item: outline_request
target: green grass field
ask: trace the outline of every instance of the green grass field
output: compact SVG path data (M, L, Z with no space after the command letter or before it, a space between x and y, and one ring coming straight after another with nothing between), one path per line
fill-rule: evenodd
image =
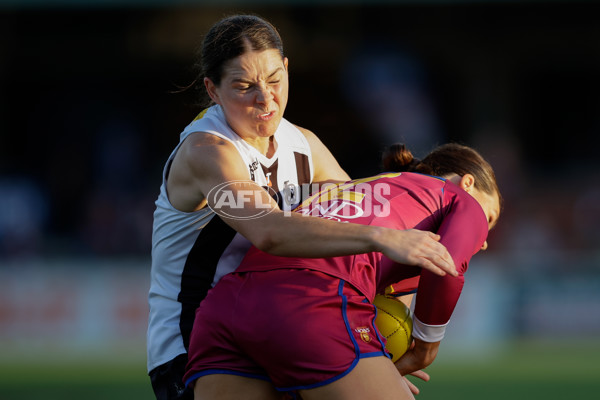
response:
M430 382L424 384L412 379L422 389L418 399L461 399L465 400L476 399L495 400L504 399L517 400L534 399L555 400L596 398L600 390L600 343L564 345L559 347L555 344L522 343L499 355L490 362L473 362L450 359L434 363L428 370L432 378Z
M500 399L527 399L538 398L546 400L579 399L595 398L600 391L600 343L564 345L559 348L554 344L521 343L487 361L471 361L467 358L461 360L441 354L437 361L428 370L432 377L430 382L424 383L413 380L421 389L418 400L441 399L447 400L458 399L464 400L477 399L493 400ZM143 361L116 366L105 363L75 363L66 361L43 365L4 365L0 360L0 400L61 399L112 400L153 399L148 378L145 374Z

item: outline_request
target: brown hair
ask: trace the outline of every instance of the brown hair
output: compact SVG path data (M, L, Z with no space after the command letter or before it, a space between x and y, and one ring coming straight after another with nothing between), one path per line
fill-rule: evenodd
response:
M220 84L226 63L250 50L257 51L272 49L278 50L282 58L284 57L282 40L276 28L269 22L255 15L234 15L221 20L211 27L204 38L196 68L199 72L195 80L196 87L204 94L203 78L207 76L216 86Z
M437 176L442 176L455 173L460 176L471 173L475 178L475 188L487 194L493 194L497 193L502 205L502 199L493 169L489 163L475 150L467 146L454 143L444 144L434 149L422 160L416 159L404 144L398 143L390 146L384 151L382 158L383 166L386 171L401 172L417 172Z

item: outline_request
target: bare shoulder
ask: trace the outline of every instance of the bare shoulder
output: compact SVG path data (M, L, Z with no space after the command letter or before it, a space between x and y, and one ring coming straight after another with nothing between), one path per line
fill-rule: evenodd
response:
M193 132L186 139L184 143L190 146L200 147L205 146L216 146L229 144L230 142L216 135L206 132Z
M338 181L346 181L350 179L348 175L341 167L331 152L319 138L311 131L302 127L295 125L304 135L308 142L311 149L314 167L313 179L315 182Z
M198 179L208 179L208 182L220 181L230 179L249 179L249 173L246 165L243 161L242 157L234 144L227 140L206 132L197 132L191 134L184 142L174 160L173 165L173 169L177 169L182 176L189 176Z
M309 130L305 128L301 127L297 125L294 125L304 136L308 142L309 145L313 154L313 156L318 155L324 152L329 153L329 151L323 143L316 134Z
M232 143L217 136L203 132L193 133L183 142L172 163L167 181L167 187L171 203L181 211L190 211L198 209L205 205L204 197L215 185L228 180L247 179L249 176L241 157Z
M320 141L316 135L311 131L307 129L294 124L294 128L295 127L302 133L312 146L312 142L319 142L320 144Z
M238 155L237 151L232 143L224 139L212 134L204 132L196 132L189 135L182 144L175 158L174 163L184 165L188 168L194 169L199 168L204 169L213 165L218 165L222 162L228 161L229 157L234 157Z

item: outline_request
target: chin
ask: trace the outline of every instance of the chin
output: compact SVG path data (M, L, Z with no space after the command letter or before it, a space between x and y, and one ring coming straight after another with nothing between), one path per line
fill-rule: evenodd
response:
M276 118L264 124L259 125L257 129L257 134L262 137L269 137L274 135L281 121L281 118Z

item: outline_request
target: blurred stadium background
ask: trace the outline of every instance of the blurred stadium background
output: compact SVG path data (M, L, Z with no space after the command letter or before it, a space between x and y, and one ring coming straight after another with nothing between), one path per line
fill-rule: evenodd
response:
M227 13L252 12L268 18L280 29L290 62L290 96L286 118L318 133L353 178L377 173L381 147L394 141L404 141L420 155L439 142L458 141L478 148L494 165L507 203L499 225L489 236L490 249L473 260L466 288L436 363L430 369L433 381L422 385L420 399L589 398L600 390L600 166L600 4L594 1L312 0L204 0L0 0L0 399L152 399L145 371L145 333L152 215L163 163L178 139L179 131L199 112L194 92L172 93L193 80L194 53L209 26Z

